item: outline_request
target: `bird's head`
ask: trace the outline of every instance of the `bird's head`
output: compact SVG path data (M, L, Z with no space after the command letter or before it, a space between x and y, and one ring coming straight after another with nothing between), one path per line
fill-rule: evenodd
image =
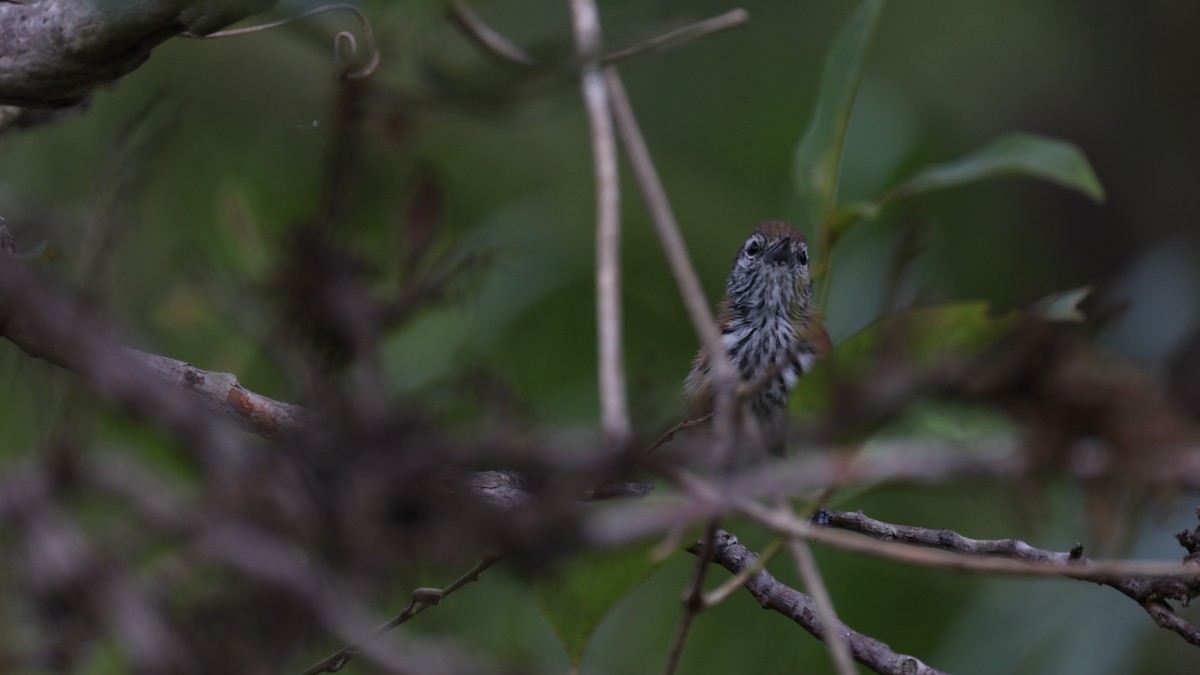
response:
M806 311L811 300L811 287L807 241L803 233L788 223L780 221L766 221L759 224L739 250L727 283L727 297L731 308L743 315L759 311L793 313Z

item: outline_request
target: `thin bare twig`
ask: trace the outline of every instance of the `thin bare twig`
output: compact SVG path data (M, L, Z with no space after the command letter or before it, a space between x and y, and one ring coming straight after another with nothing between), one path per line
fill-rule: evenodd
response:
M837 629L838 621L831 597L818 569L810 549L804 540L797 538L790 538L789 544L797 569L806 589L816 605L818 616L823 626L827 627L822 636L838 675L855 675L857 671L853 664L852 657L847 641L847 636Z
M658 448L672 440L677 433L684 430L698 426L707 422L713 417L712 412L701 417L692 419L686 419L679 422L661 436L652 444L642 451L643 456L648 455Z
M602 426L607 441L615 447L622 447L632 434L627 401L622 350L620 290L620 201L616 146L606 87L597 61L602 45L599 15L594 0L570 0L574 33L578 51L583 63L581 74L582 93L589 119L594 160L597 197L596 234L596 278L599 382Z
M1193 565L1156 561L1107 561L1077 560L1068 553L1057 553L1034 548L1019 540L973 540L946 530L924 530L924 536L949 540L952 545L932 544L943 550L921 548L909 543L900 543L894 538L874 539L813 525L788 513L735 498L735 509L782 534L802 537L846 551L861 553L918 566L1019 576L1061 576L1074 579L1104 582L1121 576L1152 577L1167 579L1193 579L1200 576L1200 569ZM896 528L886 523L880 523L883 527Z
M714 407L717 412L715 426L718 446L728 446L732 441L734 387L737 382L737 373L723 349L719 330L693 267L668 199L649 154L645 141L620 78L614 67L610 65L602 70L608 98L621 142L625 150L693 326L710 357L711 376L716 394ZM617 53L610 58L612 62L665 48L742 23L749 17L745 10L734 10L725 14L669 33ZM475 28L482 27L487 31L467 31L473 34L496 34L476 17ZM598 18L595 50L599 50ZM579 19L576 11L576 22L577 41ZM585 63L585 93L588 68ZM577 0L572 0L573 11Z
M1117 577L1149 577L1165 579L1193 580L1200 577L1200 566L1159 561L1114 561L1078 560L1069 553L1058 553L1034 548L1019 540L973 540L949 531L915 528L928 541L923 546L937 546L946 550L935 550L897 541L895 534L873 538L810 523L786 509L770 507L728 491L726 485L717 485L676 467L646 464L689 496L690 520L669 519L664 523L669 527L679 527L731 512L740 513L783 535L803 538L843 550L925 567L1018 576L1060 576L1074 579L1104 582ZM843 512L827 512L832 523L867 517ZM631 533L641 535L645 530L634 528L618 537L602 537L608 545L624 541ZM901 526L874 521L888 533ZM952 547L933 542L958 539L962 541ZM624 519L629 521L633 514L624 514ZM659 526L665 521L651 518ZM973 547L979 550L966 554Z
M521 48L490 27L465 3L455 0L447 4L447 12L454 25L474 44L485 52L501 61L523 67L529 67L537 65L535 60Z
M684 26L633 45L602 55L599 60L602 66L614 65L645 55L672 48L695 39L741 25L749 19L749 13L744 9L738 8L717 16ZM447 3L447 14L452 22L470 41L484 52L503 63L526 68L538 65L536 60L523 49L492 28L465 3L458 0Z
M1078 545L1068 552L1056 552L1035 548L1017 539L985 540L970 539L950 530L939 530L892 524L870 518L859 512L826 512L829 526L915 546L932 547L968 555L998 557L1058 567L1062 575L1074 578L1084 578L1072 573L1077 567L1093 572L1110 564L1090 560L1083 556L1083 548ZM1090 575L1086 578L1114 588L1137 602L1162 627L1177 633L1192 645L1200 646L1200 629L1180 617L1166 601L1171 598L1185 604L1200 594L1200 566L1186 561L1182 566L1189 574L1153 575L1154 568L1142 563L1116 563L1117 571L1125 574ZM1187 533L1178 535L1182 544ZM1139 574L1140 567L1146 574Z
M717 529L717 520L713 519L709 523L699 548L699 560L696 566L691 584L683 600L683 613L677 628L663 673L667 675L673 675L677 669L694 617L705 608L703 588L709 561L711 560L716 543Z
M603 70L614 118L620 139L649 213L654 227L692 323L703 347L709 355L710 378L714 389L714 455L724 461L732 457L735 431L735 389L739 380L737 372L725 351L719 329L700 284L664 188L655 168L626 92L615 67L609 66Z
M671 48L688 41L740 25L749 19L749 13L744 9L738 8L723 14L673 30L640 43L607 54L601 60L602 65L613 65L640 56Z
M348 64L358 53L357 38L349 31L338 31L334 37L334 64L343 68L338 74L341 79L351 81L361 81L367 79L377 71L381 63L381 55L369 20L360 8L348 3L335 3L316 7L296 16L262 24L215 32L203 35L187 32L181 33L180 37L196 39L215 39L239 36L256 33L276 28L317 14L341 10L352 12L360 23L368 52L367 62L358 69L351 71ZM342 44L347 46L349 53L343 61Z
M728 387L737 380L737 373L724 351L721 335L690 258L664 188L655 168L626 92L617 72L609 66L604 72L614 119L618 133L671 270L694 328L701 342L709 352L712 372L716 384Z
M364 637L323 659L301 673L301 675L317 675L321 673L338 671L357 656L363 647L389 631L429 608L438 605L443 599L469 583L477 581L480 574L501 560L504 556L496 554L487 554L476 565L450 584L441 589L421 588L414 590L411 600L399 614L374 629Z

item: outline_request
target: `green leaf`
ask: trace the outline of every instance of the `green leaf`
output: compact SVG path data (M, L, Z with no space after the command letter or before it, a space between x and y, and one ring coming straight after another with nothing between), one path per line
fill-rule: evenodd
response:
M808 221L805 225L811 229L820 225L829 213L835 201L845 138L854 101L862 74L868 45L883 4L882 0L865 0L838 35L828 51L819 87L819 98L808 128L796 154L795 165L798 194L804 204Z
M955 161L928 168L896 187L885 196L885 201L956 186L996 176L1011 175L1040 178L1080 192L1097 202L1104 201L1104 191L1097 177L1083 153L1073 144L1060 140L1019 132L1006 135L977 151Z
M653 573L661 562L652 558L648 547L638 547L588 555L575 559L561 569L555 577L539 579L536 585L536 593L541 613L566 650L573 665L578 667L590 637L606 615L626 596Z

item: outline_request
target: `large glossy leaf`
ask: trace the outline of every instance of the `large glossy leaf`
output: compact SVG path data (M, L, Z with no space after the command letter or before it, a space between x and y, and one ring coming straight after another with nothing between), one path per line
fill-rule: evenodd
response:
M818 100L810 124L796 153L795 166L798 193L802 201L808 221L804 224L811 230L821 224L831 210L835 199L845 138L854 101L862 74L868 45L883 4L882 0L864 0L837 37L827 53L820 83Z
M1013 133L1004 136L977 151L957 160L928 168L896 187L885 196L885 201L961 185L991 177L1011 175L1044 179L1080 192L1098 202L1104 199L1103 188L1083 153L1074 145L1064 141L1026 133Z
M574 560L559 570L555 576L538 580L536 593L541 613L566 650L572 664L577 667L581 661L589 639L606 615L637 586L650 576L661 562L653 558L646 546L586 555Z

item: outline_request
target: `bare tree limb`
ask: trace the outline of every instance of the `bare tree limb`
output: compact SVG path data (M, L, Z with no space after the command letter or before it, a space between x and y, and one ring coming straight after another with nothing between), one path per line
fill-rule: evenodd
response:
M56 0L22 3L0 2L0 104L27 107L61 107L75 105L97 86L124 76L144 63L155 46L182 32L206 34L245 17L264 11L275 4L275 0L150 0L116 3L87 0Z
M949 530L936 530L888 523L870 518L861 513L826 511L829 526L863 534L885 541L895 541L916 546L931 547L962 554L1025 561L1064 568L1061 574L1074 578L1082 578L1072 573L1075 568L1094 569L1098 564L1083 556L1083 549L1078 544L1068 552L1058 552L1035 548L1017 539L975 540ZM1088 576L1088 579L1113 588L1134 600L1162 627L1175 632L1193 645L1200 646L1200 630L1179 616L1166 601L1173 598L1185 605L1200 594L1200 565L1196 560L1199 547L1187 545L1188 531L1176 536L1190 552L1184 567L1191 567L1191 576L1142 576L1137 574Z
M846 550L861 552L920 566L1023 576L1058 576L1110 585L1115 578L1129 577L1130 589L1134 594L1152 594L1152 590L1141 586L1152 581L1170 583L1161 590L1173 598L1175 593L1186 593L1186 583L1200 577L1200 566L1191 562L1185 564L1154 561L1114 561L1092 560L1082 556L1082 547L1061 553L1037 548L1017 539L975 540L951 531L890 524L858 513L827 511L828 527L866 535L873 539L867 540L856 536L849 538L838 532L803 522L776 512L768 516L762 510L753 509L772 524L802 536Z
M737 381L737 374L724 349L720 332L696 273L662 183L655 168L623 84L615 69L608 67L604 72L618 133L671 270L692 323L702 345L708 350L714 383L729 390Z
M754 564L743 569L713 590L707 593L705 597L705 606L711 608L725 601L744 585L751 577L766 568L767 564L778 554L789 539L781 536L775 536L761 555L760 554Z
M763 608L778 612L790 618L815 637L824 641L830 629L843 637L854 659L877 673L892 675L938 675L943 672L926 665L917 658L895 652L886 643L853 630L835 617L827 624L810 597L783 584L766 571L760 571L746 581L745 587ZM756 564L758 556L740 543L734 535L724 531L718 531L712 560L736 575ZM692 554L701 555L700 544L696 544L688 549Z
M722 466L732 463L736 429L736 388L741 379L724 349L719 327L710 309L660 178L655 168L631 104L615 66L608 66L603 70L619 135L660 243L702 347L709 356L709 375L714 392L713 425L713 453Z
M268 438L273 438L301 433L312 423L314 415L302 407L267 397L247 389L240 384L234 374L202 370L186 362L168 357L127 348L126 353L151 370L164 382L190 391L211 411L243 429Z
M212 424L210 415L200 414L189 394L160 380L139 357L141 353L120 346L92 313L75 298L43 282L9 256L0 255L0 336L12 342L32 357L42 359L78 374L98 393L121 409L134 413L180 440L183 447L197 450L196 458L205 463L222 462L235 458L244 448L233 432L223 425Z
M622 349L620 289L620 201L616 146L609 106L609 95L597 61L602 45L600 21L597 8L592 0L571 0L570 5L577 50L583 62L581 77L582 93L589 119L594 160L597 198L596 235L596 268L597 323L599 350L598 361L602 427L607 441L616 447L624 446L632 434L627 401Z

